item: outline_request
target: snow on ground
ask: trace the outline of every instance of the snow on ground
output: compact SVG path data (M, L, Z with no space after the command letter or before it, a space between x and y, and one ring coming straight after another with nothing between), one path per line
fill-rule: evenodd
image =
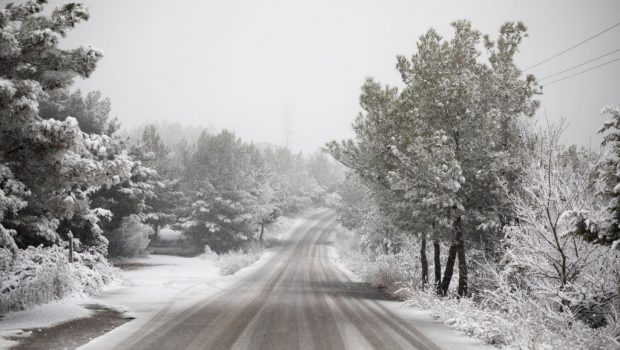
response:
M173 320L199 300L206 299L217 292L230 286L260 268L270 260L275 252L271 250L267 250L256 263L239 271L233 275L223 276L215 264L216 256L203 256L191 258L159 255L153 255L146 261L153 266L147 268L123 272L123 283L110 289L96 297L92 298L92 302L109 306L122 306L128 308L131 315L137 319L121 326L81 347L80 349L108 349L128 338L151 321ZM278 232L280 239L285 239L301 224L306 220L306 216L319 210L312 210L297 218L289 225L286 233Z
M82 305L96 304L124 312L126 317L132 317L136 319L123 325L85 345L86 348L105 348L139 328L164 310L181 310L201 298L205 298L247 276L270 260L273 255L272 251L266 250L257 262L231 276L222 276L215 263L216 257L212 256L186 257L163 255L153 255L143 258L126 259L121 262L128 268L120 272L120 279L105 288L103 292L93 297L77 297L67 298L47 304L36 306L28 310L8 313L0 320L0 350L9 348L16 343L5 339L1 336L27 336L23 329L48 327L74 319L88 317L93 313ZM266 237L285 240L298 226L304 222L307 215L302 215L294 219L285 218L266 231ZM313 210L306 214L317 212Z
M412 308L405 306L401 301L378 300L377 302L398 316L407 324L415 324L416 328L429 338L442 349L476 350L485 349L498 349L494 347L483 343L477 339L469 337L463 333L451 328L434 318L430 311ZM332 244L329 251L330 257L336 266L340 269L352 280L358 282L362 282L361 279L346 267L341 260L336 248Z
M0 322L0 336L20 336L21 330L29 328L46 328L73 319L87 317L93 313L81 305L96 304L101 305L126 313L126 317L133 317L137 319L127 323L110 333L126 334L139 327L164 308L189 303L200 297L205 297L228 286L262 265L271 257L272 253L267 251L256 263L233 276L221 276L212 259L199 257L190 258L164 255L153 255L146 258L130 260L133 269L122 271L120 280L105 288L99 296L80 298L68 298L48 304L40 305L25 311L8 313ZM8 340L0 340L0 349L7 349L16 343Z

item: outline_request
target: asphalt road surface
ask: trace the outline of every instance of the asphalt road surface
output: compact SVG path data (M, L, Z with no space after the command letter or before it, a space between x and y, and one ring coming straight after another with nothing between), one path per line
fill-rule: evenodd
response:
M387 298L383 292L362 283L352 281L335 265L330 257L330 238L336 226L335 213L326 210L311 215L303 225L298 226L269 262L236 284L200 301L174 317L156 316L142 327L121 345L127 349L367 349L439 349L439 347L414 327L401 319L377 301Z

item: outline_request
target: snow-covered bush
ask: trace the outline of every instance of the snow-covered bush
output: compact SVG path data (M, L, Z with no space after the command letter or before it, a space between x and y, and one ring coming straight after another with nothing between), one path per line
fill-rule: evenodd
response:
M117 270L108 263L104 256L98 253L93 249L79 253L74 253L74 262L69 264L67 247L53 246L48 248L40 247L30 247L14 255L7 248L0 248L0 313L16 310L20 310L71 295L94 295L101 291L102 287L109 283L115 278Z
M249 266L259 260L263 250L259 243L253 241L243 248L218 255L214 264L219 268L222 275L231 275L243 268Z
M517 221L505 227L505 248L504 265L499 278L506 290L521 290L528 293L529 299L540 307L557 313L560 318L569 313L595 327L605 325L605 318L614 303L618 306L620 277L620 252L607 246L592 244L575 233L581 223L591 226L605 225L603 221L604 203L598 195L598 181L592 181L599 155L585 150L566 149L558 143L563 128L556 126L535 135L538 141L537 149L530 153L531 158L524 170L520 190L509 193Z
M434 317L453 327L490 344L499 345L507 345L513 348L522 349L612 349L619 345L619 329L617 317L611 317L606 326L594 329L576 319L572 313L558 313L540 306L523 292L502 293L495 291L486 295L482 302L469 298L438 297L433 291L422 291L417 288L407 288L400 291L407 295L406 305L431 311Z
M419 252L419 245L413 237L404 240L398 252L393 254L365 254L360 252L359 237L353 232L340 227L336 239L335 244L338 250L341 261L364 281L376 287L389 289L393 291L399 288L399 284L414 281L420 281L420 264L418 255L411 252Z
M379 255L373 260L369 260L367 265L362 269L361 274L362 279L374 286L381 288L387 288L395 285L401 282L420 278L411 274L420 269L416 266L419 259L414 259L406 254L399 253L397 254L385 254Z
M123 218L119 227L107 235L110 241L109 246L109 255L114 256L133 257L145 254L148 245L150 241L149 237L154 233L152 227L143 223L138 215L133 214Z

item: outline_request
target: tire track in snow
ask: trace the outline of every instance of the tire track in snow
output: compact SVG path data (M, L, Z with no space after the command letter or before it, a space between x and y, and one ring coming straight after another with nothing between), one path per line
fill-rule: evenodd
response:
M334 264L329 255L330 239L337 226L334 212L327 210L309 216L304 224L296 228L286 243L277 250L268 263L229 287L184 308L171 300L129 340L124 343L125 349L270 349L406 349L435 350L440 349L412 325L406 323L376 300L385 299L382 293L364 284L351 281L346 274ZM192 292L197 285L180 291L178 296Z
M265 288L269 288L272 284L273 280L278 278L290 261L296 250L290 251L284 245L272 259L283 256L290 256L284 261L279 262L277 266L267 265L250 275L247 280L242 280L234 285L221 291L202 301L189 307L181 314L172 319L167 319L168 314L175 302L174 298L170 300L164 308L143 327L139 331L138 336L134 336L132 340L124 344L126 349L184 349L189 347L196 338L205 338L202 334L221 318L226 317L225 313L231 309L230 305L245 300L244 287L263 282L265 275L272 275ZM302 231L302 237L319 225L323 225L321 219L332 214L328 211L322 211L308 217L309 227L301 227L296 230ZM193 343L200 348L202 344ZM292 244L299 245L299 241ZM183 293L179 291L178 295Z

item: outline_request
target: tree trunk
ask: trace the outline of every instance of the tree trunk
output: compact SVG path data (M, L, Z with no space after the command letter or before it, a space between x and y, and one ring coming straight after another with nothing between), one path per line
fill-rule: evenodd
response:
M438 239L434 239L433 241L434 257L434 266L435 282L435 286L437 294L441 294L441 288L440 290L441 282L441 272L440 249L440 243Z
M441 295L447 295L447 294L453 273L453 270L456 258L457 249L455 240L454 239L450 246L447 260L444 272L444 275L441 283L440 288Z
M159 221L156 221L154 225L154 234L153 241L157 241L159 238L158 233L159 235Z
M461 218L458 218L455 223L455 230L457 246L458 265L459 273L458 286L457 291L459 296L466 296L468 289L468 276L466 260L464 242L462 229L462 223Z
M259 240L262 244L263 240L264 228L264 223L261 223L260 226L261 228L260 233Z
M420 256L421 261L422 279L422 289L423 291L428 283L428 264L426 252L426 235L423 234L422 237L421 241Z

